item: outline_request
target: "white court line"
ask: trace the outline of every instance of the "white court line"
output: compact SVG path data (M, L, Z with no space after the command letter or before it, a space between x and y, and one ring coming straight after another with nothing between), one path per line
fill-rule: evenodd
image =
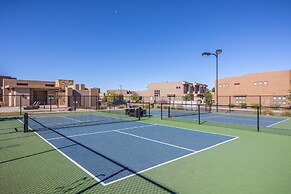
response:
M290 119L288 117L287 119L277 122L273 124L267 126L267 127L271 127L278 124L286 121Z
M114 181L112 181L108 183L104 183L105 186L112 184L125 179L133 176L137 174L141 174L142 173L150 170L167 164L189 156L199 153L204 151L215 147L223 144L234 140L239 138L240 137L235 137L231 139L223 142L218 143L209 147L202 149L180 157L167 161L151 167L140 171L122 178L118 179Z
M82 170L95 180L98 182L100 182L104 187L105 185L105 183L104 183L94 175L87 170L78 163L71 158L63 152L48 141L36 132L34 130L34 133L47 143L51 146L66 158ZM29 127L29 129L33 131L33 129ZM18 119L21 123L23 123L22 121Z
M156 140L140 136L129 133L124 132L120 131L115 130L117 131L116 132L131 136L142 139L150 141L157 143L162 144L173 147L189 151L194 152L196 152L196 150L194 150L180 146L179 146L172 144Z
M184 128L172 126L165 125L159 124L153 124L152 127L153 125L158 126L162 126L169 127L186 130L190 131L194 131L204 133L220 135L231 137L232 137L232 139L225 141L197 151L186 148L189 152L191 150L192 153L176 158L172 160L167 161L151 167L132 174L121 178L114 181L112 181L108 183L104 183L99 179L88 171L75 161L64 153L49 142L36 132L33 132L36 134L42 139L54 148L77 166L98 182L99 182L104 186L106 186L125 179L147 171L153 169L167 164L178 160L195 154L213 148L217 146L234 140L240 137L238 137L227 135L210 132L206 132L197 130ZM142 123L150 124L152 123L144 122L139 122ZM119 131L115 130L116 132L125 133L120 131ZM23 123L20 119L19 121ZM29 128L32 130L30 127ZM125 134L128 135L130 134Z
M142 128L152 126L154 126L154 124L150 125L146 125L133 127L123 128L113 130L109 130L96 132L89 133L77 134L64 137L58 137L46 139L49 141L52 140L64 139L65 138L77 137L91 135L106 133L119 131L120 130L125 130L138 128Z
M79 122L83 122L80 120L75 119L65 116L59 116L63 118L64 118L75 121Z

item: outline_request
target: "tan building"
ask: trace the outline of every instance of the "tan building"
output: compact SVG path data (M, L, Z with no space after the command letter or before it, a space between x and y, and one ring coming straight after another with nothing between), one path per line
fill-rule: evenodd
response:
M259 103L261 101L262 106L285 106L289 104L287 97L288 93L291 89L291 70L283 70L279 71L256 73L248 74L240 76L225 78L218 80L219 86L218 90L219 100L219 104L225 105L226 104L233 104L238 105L242 103L247 103L247 105L251 105L255 103Z
M168 100L175 101L183 101L183 97L188 94L189 96L190 94L190 100L195 101L198 103L204 103L204 96L205 90L207 86L208 85L195 82L177 81L175 82L160 82L152 83L148 84L147 89L146 91L138 91L139 95L144 97L144 101L149 102L153 102L170 101Z
M99 96L99 88L85 88L85 84L74 84L74 80L62 80L50 81L28 80L20 80L13 78L5 77L7 78L2 79L2 102L4 106L27 106L37 102L41 105L46 105L51 103L55 105L68 107L73 106L73 102L79 106L96 106L97 101L92 104L92 96Z

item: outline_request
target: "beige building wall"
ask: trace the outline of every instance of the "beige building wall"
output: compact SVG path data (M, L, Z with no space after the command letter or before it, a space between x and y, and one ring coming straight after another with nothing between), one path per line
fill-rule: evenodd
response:
M47 95L54 94L54 90L56 90L55 83L53 82L47 81L27 80L7 79L3 79L3 99L4 105L13 106L20 106L20 102L24 107L33 103L33 101L41 99L42 103L48 103ZM38 94L38 99L35 99L37 95L35 94Z
M160 82L152 83L148 84L147 89L146 91L138 91L139 95L144 97L144 101L148 102L154 102L179 100L182 101L184 96L188 94L190 95L192 100L199 101L204 104L204 96L205 90L207 86L206 84L201 84L196 82L176 81L174 82Z
M60 105L69 107L73 106L73 96L76 96L77 101L79 107L89 107L96 106L98 101L98 97L100 89L98 88L85 88L85 84L74 84L74 80L63 80L49 81L29 80L3 79L2 85L3 100L4 106L20 106L20 104L23 106L27 106L32 104L36 101L38 101L42 104L49 104L50 102L49 96L54 96L51 101L53 105Z
M288 92L291 88L291 70L283 70L279 71L256 73L248 74L240 76L226 78L218 80L219 84L218 92L219 96L219 104L228 104L229 100L228 96L232 96L231 99L232 104L236 104L245 103L248 105L259 102L259 96L261 96L261 101L262 105L268 106L277 105L287 105L288 103L286 96L288 95Z

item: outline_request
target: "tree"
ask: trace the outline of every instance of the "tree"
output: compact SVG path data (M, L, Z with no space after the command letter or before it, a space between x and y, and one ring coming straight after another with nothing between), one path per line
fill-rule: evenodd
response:
M186 101L190 101L191 99L191 98L190 94L186 94L183 96L183 100Z
M215 92L215 87L213 87L211 91L214 92Z
M212 94L210 90L206 88L205 95L204 93L205 97L206 104L211 105L213 103L212 98L213 98Z
M131 100L135 102L137 102L140 98L139 94L137 92L133 92L131 95Z
M107 94L107 102L111 102L116 99L117 94L113 91L108 91Z

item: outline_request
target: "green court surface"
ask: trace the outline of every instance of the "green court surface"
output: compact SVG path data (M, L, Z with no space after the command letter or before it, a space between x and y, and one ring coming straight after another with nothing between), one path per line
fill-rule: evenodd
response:
M154 117L146 121L153 123L228 135L239 137L233 141L224 144L175 161L150 170L143 173L106 186L101 185L61 154L31 131L31 133L15 132L14 127L23 130L22 124L18 120L0 121L0 193L115 193L208 193L252 193L257 194L290 193L291 189L290 179L291 181L291 136L278 135L267 133L259 133L252 131L205 125L199 125L192 123L186 123L168 120L162 120L158 117ZM283 125L291 125L290 120Z

